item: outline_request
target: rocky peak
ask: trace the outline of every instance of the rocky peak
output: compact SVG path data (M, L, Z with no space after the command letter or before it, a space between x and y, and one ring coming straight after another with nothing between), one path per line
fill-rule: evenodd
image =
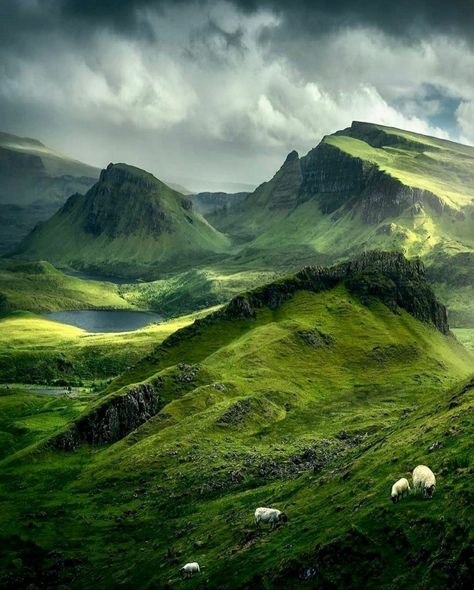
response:
M289 153L280 169L275 176L273 180L273 186L270 197L270 209L292 209L297 205L299 193L302 181L301 165L298 152L293 151Z
M105 183L119 185L126 183L132 184L141 189L149 189L156 188L161 182L151 174L133 166L121 163L116 164L110 163L107 167L100 172L99 183Z

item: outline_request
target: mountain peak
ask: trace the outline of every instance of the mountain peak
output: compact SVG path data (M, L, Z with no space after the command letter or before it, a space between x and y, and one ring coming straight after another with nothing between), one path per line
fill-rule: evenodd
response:
M110 163L107 168L102 170L100 174L99 181L101 183L121 184L125 182L137 183L143 188L151 188L158 185L160 181L150 173L136 167L123 163Z
M299 155L297 151L296 150L292 150L287 156L284 162L283 166L290 164L294 162L299 159Z

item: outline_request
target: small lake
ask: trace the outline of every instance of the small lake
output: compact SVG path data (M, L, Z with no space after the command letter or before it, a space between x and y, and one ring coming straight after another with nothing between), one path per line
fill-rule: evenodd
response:
M142 312L115 310L86 310L82 311L67 311L42 313L42 315L47 318L59 322L75 326L92 333L107 332L120 332L133 331L146 326L152 323L159 323L163 321L163 317L157 314L150 312Z

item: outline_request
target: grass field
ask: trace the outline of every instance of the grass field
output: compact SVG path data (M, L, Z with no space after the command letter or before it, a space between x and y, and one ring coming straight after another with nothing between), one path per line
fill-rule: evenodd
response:
M122 298L119 293L118 286L112 283L80 279L64 274L47 262L15 262L3 259L0 263L0 295L1 311L21 310L35 312L84 309L130 309L134 307Z
M474 352L474 328L456 328L458 329L453 329L453 331L458 340L470 351Z
M290 588L306 583L323 588L393 588L394 583L424 589L468 588L472 564L472 513L470 509L474 394L473 384L466 381L473 370L473 359L454 338L398 309L396 314L375 298L362 302L346 284L321 292L299 291L279 305L258 307L254 319L214 317L172 337L133 370L111 384L109 397L100 397L84 410L86 415L127 393L126 385L145 379L161 397L161 410L126 437L111 444L79 446L73 453L40 444L4 459L0 476L1 567L7 572L1 583L6 589L21 584L108 588ZM432 501L414 495L394 506L389 500L391 484L421 463L431 465L439 482ZM288 512L289 522L273 531L254 528L253 513L257 506L274 506ZM203 574L189 582L181 579L178 570L183 563L198 560ZM57 432L69 429L58 423Z
M21 450L43 438L47 437L84 411L96 395L86 391L74 392L73 396L68 396L63 392L55 394L35 393L35 390L27 389L21 386L14 386L6 388L0 386L0 460Z
M0 318L0 378L2 382L39 383L53 383L57 382L75 384L97 380L104 380L115 376L129 367L145 356L174 331L192 322L199 314L184 316L158 324L152 324L134 332L117 333L91 334L79 328L57 322L26 312L16 312Z

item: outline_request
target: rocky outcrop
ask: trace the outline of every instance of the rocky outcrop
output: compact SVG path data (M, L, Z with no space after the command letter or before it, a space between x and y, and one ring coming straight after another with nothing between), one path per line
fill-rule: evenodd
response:
M428 190L419 189L408 186L373 164L347 154L336 147L323 142L301 159L302 180L299 190L299 202L313 197L317 198L322 212L328 215L343 206L354 213L358 212L367 224L377 224L388 218L400 216L408 208L418 204L430 206L436 213L441 214L447 206L444 200Z
M300 189L300 199L304 200L319 194L320 207L323 213L331 213L349 200L352 196L360 194L364 188L366 175L365 170L366 165L360 158L355 158L328 144L322 142L301 159L302 181Z
M301 167L301 163L297 151L291 151L288 155L283 165L273 179L273 187L271 191L269 205L269 209L293 209L298 203L300 189L303 178Z
M78 419L63 432L51 440L50 444L57 449L72 450L78 447L81 443L98 444L111 443L121 439L145 422L157 413L161 407L160 388L160 382L156 381L153 383L141 384L130 387L125 393L108 397L97 407Z
M144 232L158 234L171 231L172 225L171 219L162 206L160 200L160 194L163 189L163 184L150 174L130 166L119 164L109 164L107 168L101 172L99 182L84 196L81 213L83 230L95 237L105 234L108 238L112 238Z
M330 289L342 282L365 303L376 297L396 313L401 307L421 321L432 324L445 335L449 332L446 308L438 302L426 279L424 266L420 260L407 260L401 253L373 251L362 255L352 261L329 267L306 267L295 275L264 286L235 298L222 310L214 315L227 319L255 318L256 310L264 306L275 309L299 290L318 292Z

